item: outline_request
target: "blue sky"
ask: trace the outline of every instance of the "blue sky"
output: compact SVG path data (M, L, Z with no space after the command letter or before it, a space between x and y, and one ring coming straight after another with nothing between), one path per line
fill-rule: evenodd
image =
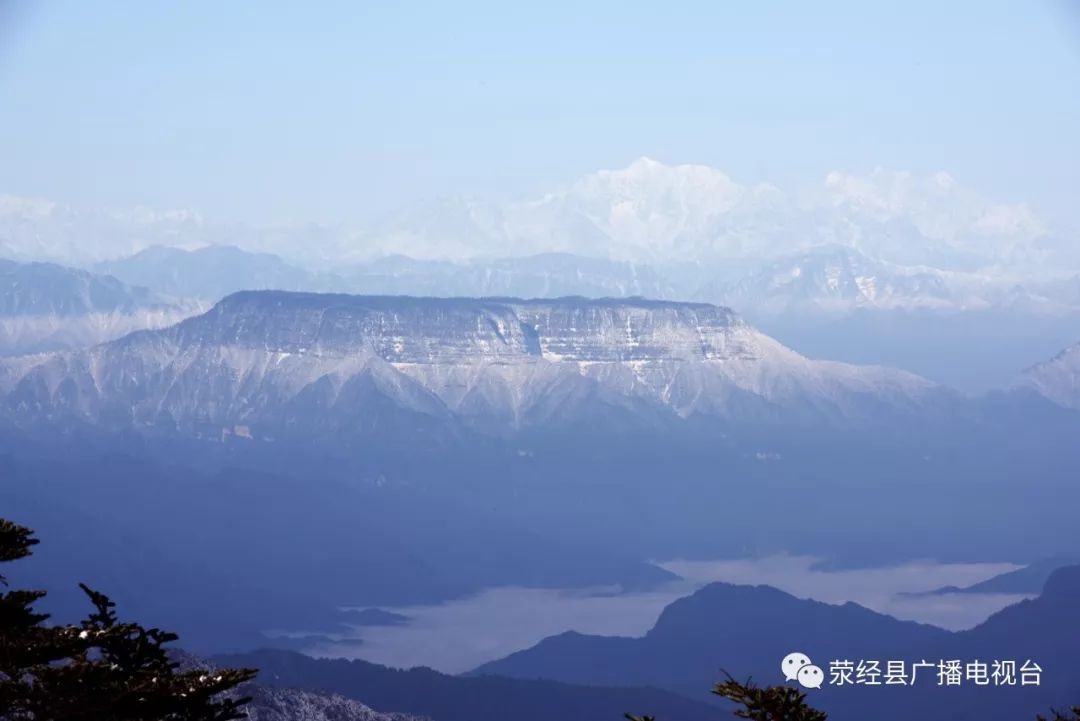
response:
M493 195L528 193L603 167L622 167L638 156L713 165L743 182L816 183L832 168L864 173L877 166L926 173L944 168L964 184L1004 201L1027 201L1051 219L1072 221L1080 177L1080 15L1064 3L1036 2L548 2L540 3L181 2L0 0L0 192L40 196L80 205L195 207L217 218L254 221L361 222L412 203L450 194Z

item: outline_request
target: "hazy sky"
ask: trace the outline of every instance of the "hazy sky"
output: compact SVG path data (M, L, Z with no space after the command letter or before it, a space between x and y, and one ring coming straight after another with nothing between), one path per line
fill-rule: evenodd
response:
M1080 17L1076 4L988 0L973 2L563 2L521 3L203 2L0 0L0 193L41 196L79 205L195 207L223 220L360 222L411 203L449 194L515 194L533 191L602 167L622 167L638 156L714 165L743 183L766 179L783 185L816 182L831 168L864 173L876 166L926 173L945 168L963 183L1002 200L1028 201L1049 218L1069 221L1080 183Z

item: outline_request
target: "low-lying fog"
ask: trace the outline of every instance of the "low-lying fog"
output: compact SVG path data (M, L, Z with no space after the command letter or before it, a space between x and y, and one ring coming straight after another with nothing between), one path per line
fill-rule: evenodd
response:
M671 561L658 564L684 579L650 592L620 594L611 589L565 590L502 587L489 589L473 596L438 605L388 608L411 619L407 625L356 627L352 633L340 634L338 643L318 643L305 650L312 655L363 659L394 667L428 666L449 673L459 673L532 645L546 637L570 630L591 634L639 636L648 630L666 605L711 581L770 585L800 597L832 603L852 601L898 618L929 623L954 630L973 627L1000 609L1028 597L1014 594L952 594L908 596L946 586L965 587L1020 567L1009 563L960 563L913 562L891 567L831 570L819 564L820 559L802 556L774 556L751 560Z

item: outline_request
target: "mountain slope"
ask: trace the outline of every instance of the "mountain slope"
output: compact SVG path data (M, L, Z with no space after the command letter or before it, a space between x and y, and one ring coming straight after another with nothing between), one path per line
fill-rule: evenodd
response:
M48 263L18 263L0 259L0 355L15 355L89 346L119 337L134 330L164 327L175 323L201 310L199 305L165 298L143 287L127 285L113 277Z
M377 708L392 708L442 721L545 721L556 718L566 721L594 721L598 719L617 719L630 710L683 721L715 721L717 709L661 690L642 688L600 688L494 677L468 678L450 676L423 668L404 670L391 669L362 661L320 660L285 651L257 651L216 657L215 662L228 666L256 667L261 669L259 683L318 690L360 700Z
M91 313L129 312L163 302L146 288L129 286L110 276L104 276L49 263L22 263L0 260L0 314L7 316L31 316L50 315L67 316Z
M423 717L400 713L380 713L356 701L337 694L324 694L298 689L279 688L255 684L249 684L238 689L238 694L252 698L245 710L250 721L424 721Z
M853 249L842 246L826 246L797 255L774 260L755 270L736 282L705 287L698 293L705 297L715 297L732 306L761 313L805 312L809 310L849 312L859 308L952 308L959 304L941 273L906 268L874 260Z
M31 367L8 365L4 382L5 406L20 424L71 420L211 437L234 433L260 439L328 433L465 426L494 431L562 423L596 413L650 425L703 417L732 422L850 422L913 412L950 398L948 393L917 377L900 371L808 360L745 324L728 309L710 305L638 300L553 300L392 298L246 291L226 298L205 314L166 329L138 334L93 349L50 357Z
M810 693L810 702L837 720L935 718L966 720L1026 718L1052 707L1075 706L1080 689L1080 675L1073 660L1080 635L1074 612L1080 602L1080 565L1055 570L1039 597L1006 608L973 629L956 633L896 620L850 603L838 606L798 599L771 588L713 584L666 607L653 629L641 638L602 637L568 634L552 637L529 649L485 665L473 672L532 679L546 678L568 683L653 684L695 697L723 668L740 679L749 675L764 684L783 683L779 661L794 650L805 653L831 677L830 664L834 660L883 660L930 661L929 679L913 686L851 685L841 688L828 679L825 688ZM980 686L970 681L955 688L936 684L938 660L960 658L960 662L1014 660L1018 670L1028 659L1042 667L1039 685Z
M1017 382L1017 387L1033 391L1053 402L1063 407L1071 409L1080 409L1080 343L1065 349L1052 359L1028 369Z
M776 677L779 660L793 650L803 650L814 658L873 658L886 652L900 653L903 649L936 646L949 634L932 626L900 621L850 603L841 606L799 599L770 587L713 583L665 608L653 628L642 638L599 637L568 633L547 639L533 647L480 667L475 673L527 678L548 678L569 683L620 685L656 685L694 694L709 687L722 667L741 677L748 675L765 680Z
M431 721L425 718L395 712L380 713L357 701L338 695L296 688L288 688L262 683L258 677L255 681L247 682L225 692L224 697L233 699L248 698L249 702L242 708L250 721ZM183 671L197 670L212 673L221 666L179 649L172 649L169 654L171 659Z
M1007 572L965 587L947 586L921 593L910 595L921 596L959 593L974 594L1038 594L1044 587L1051 575L1059 569L1077 563L1075 558L1051 558L1037 561L1013 571Z
M289 264L277 256L265 253L252 253L233 246L213 245L194 250L157 246L149 248L129 257L98 263L95 267L126 282L149 287L161 292L177 296L215 301L229 294L242 290L274 289L279 290L342 291L346 287L341 279L325 274L313 273Z

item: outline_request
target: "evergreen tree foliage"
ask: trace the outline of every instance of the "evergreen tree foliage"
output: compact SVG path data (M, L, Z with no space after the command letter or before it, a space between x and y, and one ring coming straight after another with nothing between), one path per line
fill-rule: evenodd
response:
M182 670L170 659L166 645L178 638L175 634L118 620L113 602L106 596L80 583L94 610L76 625L49 625L47 614L36 612L32 606L46 594L42 591L10 590L0 594L0 721L226 721L243 717L246 698L222 697L223 693L254 677L255 671L247 669ZM0 563L25 558L37 542L31 530L0 518ZM7 579L0 574L0 586L7 588Z
M811 707L806 702L806 695L795 687L782 686L760 687L748 680L744 683L739 682L729 675L726 680L717 684L713 689L713 693L736 703L738 707L733 713L736 717L753 721L826 721L826 714ZM626 714L627 721L656 721L655 717Z
M1057 711L1051 711L1054 715L1049 719L1040 715L1037 717L1037 721L1080 721L1080 706L1076 706L1069 711L1065 713Z

